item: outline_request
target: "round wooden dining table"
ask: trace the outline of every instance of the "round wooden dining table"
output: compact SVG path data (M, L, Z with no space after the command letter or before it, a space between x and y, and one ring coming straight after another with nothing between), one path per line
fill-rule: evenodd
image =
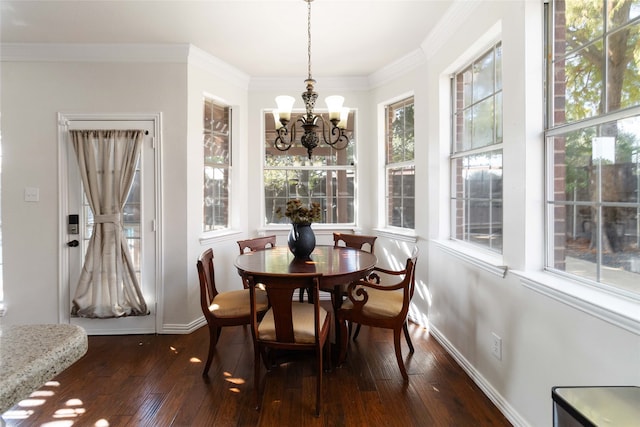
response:
M368 252L352 248L317 245L308 259L296 259L286 245L242 254L236 258L235 265L241 275L249 271L258 273L289 274L317 272L323 274L320 283L321 290L332 292L335 288L366 276L373 268L377 262L376 256Z
M342 303L343 286L368 275L373 269L378 260L375 255L362 250L346 247L337 247L326 245L317 245L308 259L296 259L287 246L281 246L240 254L235 261L235 266L241 276L248 272L279 274L289 274L318 272L323 274L320 280L320 287L322 291L330 292L336 322L334 331L336 343L340 343L340 331L336 314Z

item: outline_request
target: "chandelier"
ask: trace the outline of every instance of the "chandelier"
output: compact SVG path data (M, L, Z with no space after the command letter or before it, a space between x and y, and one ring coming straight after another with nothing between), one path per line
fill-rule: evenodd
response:
M287 127L291 120L291 113L295 99L290 96L276 96L277 109L273 110L276 131L277 135L274 141L274 147L281 151L286 151L292 146L296 139L296 122L300 123L305 133L300 137L300 144L307 149L309 159L311 159L313 149L317 147L320 141L317 132L322 125L320 132L324 143L338 150L346 148L350 142L346 134L346 130L349 108L343 107L344 97L335 95L327 97L325 101L329 110L329 120L331 124L330 131L324 118L320 115L316 115L313 111L318 94L314 90L315 81L312 77L311 68L311 4L312 0L302 0L308 3L308 23L307 27L308 37L308 77L305 81L306 91L301 94L307 112L299 116L291 126L291 130Z

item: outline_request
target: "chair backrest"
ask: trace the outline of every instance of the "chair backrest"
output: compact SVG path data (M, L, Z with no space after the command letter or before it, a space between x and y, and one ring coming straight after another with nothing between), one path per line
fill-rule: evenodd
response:
M368 245L368 250L370 253L374 253L374 246L377 236L373 236L354 234L349 234L333 232L334 245L335 247L344 246L358 249L367 250L367 248L363 246ZM343 246L341 242L345 244Z
M376 267L374 270L375 281L372 282L373 284L389 288L389 290L403 290L403 306L398 317L404 319L408 313L409 307L415 291L415 269L418 257L418 250L415 248L411 255L407 260L403 270L394 271ZM390 283L393 276L399 276L403 276L402 280L398 282ZM375 273L376 271L382 273L387 280L380 281L380 277Z
M213 261L214 257L213 251L209 248L201 254L197 262L197 268L200 285L200 301L203 312L206 316L210 315L209 306L218 292L215 283L215 274Z
M408 284L407 289L405 296L409 297L405 299L404 305L407 307L403 307L403 312L405 309L408 313L408 307L414 294L415 288L415 268L416 266L418 253L415 250L411 257L407 259L405 268L406 274L403 282Z
M315 338L318 342L321 327L320 322L319 279L322 275L321 273L287 274L274 274L245 272L245 277L250 289L252 309L252 330L254 338L258 338L257 327L257 314L255 308L255 288L259 285L263 285L266 291L273 314L277 342L291 344L295 343L292 316L292 311L295 304L307 304L293 301L294 290L303 288L312 290L313 296L315 317L314 318Z
M237 241L240 250L240 254L247 252L247 250L252 252L258 250L275 247L276 245L276 235L269 235L271 236L260 237Z

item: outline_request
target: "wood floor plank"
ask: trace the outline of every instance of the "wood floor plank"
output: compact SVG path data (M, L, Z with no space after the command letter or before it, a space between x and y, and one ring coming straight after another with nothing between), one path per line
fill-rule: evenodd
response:
M262 365L261 374L264 390L261 411L255 410L253 368L253 346L250 330L245 327L228 327L222 332L208 377L201 376L208 348L208 331L205 327L186 335L91 336L85 356L38 391L39 406L18 404L4 415L7 427L41 426L56 422L73 422L73 426L95 426L101 420L110 427L125 426L184 427L191 426L276 427L293 425L362 427L369 426L507 426L511 425L447 352L430 336L425 328L410 324L409 331L416 350L411 357L403 337L403 354L409 376L409 383L403 382L395 357L390 331L363 327L356 342L351 342L348 358L343 365L323 374L323 407L319 418L314 417L316 374L315 354L311 353L276 359L278 363L269 373Z

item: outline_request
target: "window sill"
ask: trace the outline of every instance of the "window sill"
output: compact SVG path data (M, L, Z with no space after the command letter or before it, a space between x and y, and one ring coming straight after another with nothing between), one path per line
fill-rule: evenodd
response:
M470 264L482 269L499 277L504 278L507 272L508 268L503 262L502 256L490 253L450 240L432 240L433 243L447 253L456 257Z
M377 228L373 230L377 236L396 240L403 241L412 243L416 243L418 239L417 235L413 229L389 228Z
M201 245L205 245L210 244L213 242L217 242L231 240L237 240L237 236L241 234L241 231L232 229L225 229L223 230L207 232L201 235L199 239Z
M312 223L312 228L316 234L322 235L327 234L331 234L334 232L346 232L353 233L360 229L352 224L324 224ZM264 226L258 230L259 233L266 234L277 232L288 233L291 229L291 223L283 223L281 224L271 224Z
M511 272L519 277L523 286L619 327L640 336L640 301L629 299L590 285L559 276L549 272L527 272L511 270Z

